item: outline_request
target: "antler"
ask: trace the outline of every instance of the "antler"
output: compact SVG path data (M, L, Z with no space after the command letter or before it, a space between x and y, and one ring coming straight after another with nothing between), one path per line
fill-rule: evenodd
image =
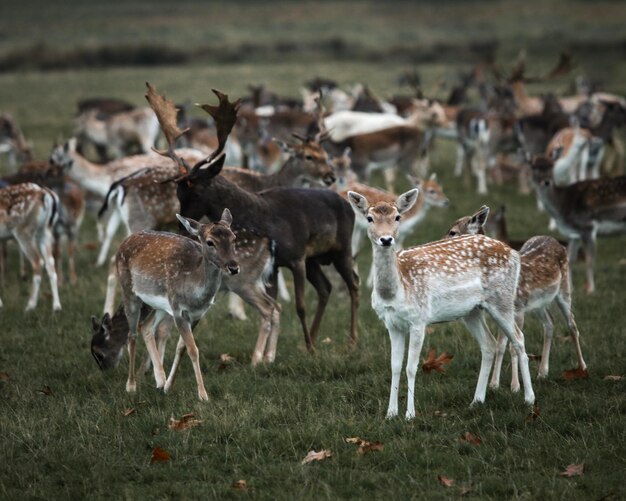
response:
M187 173L190 169L186 162L175 153L175 146L177 139L190 129L180 130L177 125L177 119L178 109L173 102L165 98L165 96L158 94L157 89L148 82L146 82L147 89L146 98L157 117L168 144L167 150L159 150L153 147L152 150L159 154L171 158L179 167L182 173Z
M216 158L224 149L228 137L237 120L237 113L240 105L241 99L231 102L228 99L228 95L223 93L213 88L212 91L219 99L219 103L216 107L208 104L198 105L212 117L216 122L218 142L218 148L206 159L201 164L209 163Z

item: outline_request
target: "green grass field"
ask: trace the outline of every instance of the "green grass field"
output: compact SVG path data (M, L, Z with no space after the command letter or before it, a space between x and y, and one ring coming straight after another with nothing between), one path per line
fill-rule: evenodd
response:
M437 499L463 497L478 499L623 499L626 457L626 382L604 380L607 375L625 375L626 268L623 237L599 241L596 271L597 294L588 297L582 290L583 265L574 265L574 308L590 378L567 382L561 372L576 366L574 350L558 317L548 380L537 380L538 360L530 363L540 414L536 420L527 420L530 411L519 394L511 394L509 356L505 358L502 389L488 391L486 404L469 409L481 361L478 345L458 322L439 326L425 340L423 359L431 347L455 355L443 374L417 374L415 421L385 420L390 377L388 336L370 306L370 291L362 285L358 349L348 350L348 298L335 289L323 322L316 356L307 355L293 305L284 304L276 364L251 369L249 363L258 325L254 311L246 323L230 320L222 296L195 331L210 402L199 403L190 362L185 358L172 392L165 397L156 391L151 374L141 379L135 396L125 393L126 357L115 372L100 373L89 352L90 316L102 312L107 270L93 268L96 252L85 245L95 240L94 218L89 215L83 224L79 258L79 285L61 287L62 313L53 315L46 278L37 311L23 314L30 282L18 279L16 245L10 245L10 266L0 296L6 305L0 312L0 499L215 499L325 499L352 498ZM45 159L55 138L70 135L76 99L109 94L142 103L146 79L175 100L207 101L212 86L239 97L248 83L263 82L280 93L295 95L303 80L316 74L332 76L343 83L366 81L382 96L395 92L394 79L406 64L330 61L246 62L217 66L197 63L182 66L0 73L0 108L15 115L39 157ZM454 145L441 141L431 163L452 203L448 209L433 209L410 241L411 245L438 239L456 218L487 204L494 208L507 203L511 236L518 239L547 232L547 216L537 211L534 196L520 196L513 184L494 188L483 198L452 176ZM564 1L539 8L540 26L550 26L548 12L567 15L561 29L571 40L578 25L586 36L618 37L612 29L625 18L619 2L577 3L569 11ZM466 8L468 28L457 40L469 39L479 30L506 33L493 19L515 23L506 3L482 4L481 16L454 1L446 5L437 41L454 28L451 16ZM65 8L41 3L38 17L59 18L50 35L50 44L74 46L79 35L67 29L90 15L94 20L102 11ZM310 25L294 7L289 17L311 37L325 29L334 35L344 20L329 15L330 3L319 8L307 3ZM580 59L581 69L597 69L609 89L625 95L626 66L622 58L607 66L592 58ZM389 44L404 38L413 44L417 36L406 17L407 3L400 10L371 22L375 36L400 23ZM174 15L173 5L162 3L152 15L167 26L171 15L180 26L198 26L197 11L186 4ZM26 6L18 7L10 24L5 16L0 24L2 35L16 48L27 39L20 28L28 21ZM428 89L439 78L470 67L471 61L448 64L434 62L418 66ZM345 21L348 40L374 43L359 30L359 19L374 19L369 2L358 15ZM527 352L541 352L541 327L532 317L525 326ZM203 423L187 431L168 430L168 419L192 412ZM383 444L384 450L361 455L344 438L356 436ZM88 25L94 40L110 42L117 33L106 23ZM332 458L301 466L309 450L331 449ZM225 44L237 11L231 4L226 21L216 28ZM559 475L568 465L584 463L584 476L568 478ZM157 445L171 454L168 462L150 464L151 452ZM251 33L267 43L279 36L257 26ZM140 3L125 3L124 16L139 14L146 8ZM371 251L367 249L358 259L362 276L369 267ZM557 58L551 51L537 60L540 70ZM460 439L468 431L483 441L475 446ZM188 30L195 44L211 44L196 31ZM221 368L219 357L226 352L237 360ZM150 44L149 27L141 24L136 31ZM401 382L400 413L406 404L405 377ZM437 480L440 474L456 481L448 488ZM232 489L233 482L244 479L247 491ZM565 89L566 81L535 89ZM601 25L583 24L594 12ZM121 42L132 23L121 23ZM170 340L166 364L171 362L174 340ZM308 309L313 312L314 296L308 291ZM281 37L289 25L286 21L276 29ZM521 22L509 38L524 33ZM522 17L525 23L533 12L529 6ZM165 31L165 42L180 39ZM263 15L270 8L252 3ZM437 16L432 3L423 10ZM359 4L341 3L343 11ZM528 38L541 39L539 30Z

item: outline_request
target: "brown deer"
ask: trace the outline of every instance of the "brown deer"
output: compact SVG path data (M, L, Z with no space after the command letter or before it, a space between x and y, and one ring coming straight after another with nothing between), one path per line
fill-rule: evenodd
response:
M194 220L179 216L180 222L194 239L170 233L145 231L133 234L123 241L116 254L116 262L130 334L129 343L129 376L126 388L128 392L135 392L136 386L134 370L135 342L139 329L141 310L144 304L154 309L144 321L142 334L151 358L157 388L167 392L172 386L182 353L187 350L194 369L200 400L208 400L199 364L199 354L192 331L211 305L219 288L223 273L235 274L239 273L239 265L234 259L233 251L235 236L230 229L232 216L226 208L217 223L201 224ZM172 317L180 335L171 372L166 381L159 353L155 341L155 329L167 314Z
M0 113L0 154L6 154L8 159L9 168L15 169L18 163L28 162L32 160L32 148L25 139L21 130L11 115L7 113Z
M517 352L520 359L526 402L532 404L535 398L532 387L522 331L516 328L514 317L514 303L520 269L519 255L503 243L481 235L465 236L431 243L403 250L397 250L394 244L398 235L401 218L415 202L419 190L413 189L400 196L395 203L380 202L370 204L367 198L355 192L349 192L349 199L353 209L368 220L368 235L372 244L375 274L372 295L372 307L388 329L391 343L391 358L392 378L387 418L397 416L399 383L407 335L409 339L409 349L406 369L408 388L406 419L415 418L414 390L415 378L427 326L433 323L461 319L480 345L482 357L481 366L473 402L484 402L489 374L495 355L496 343L484 324L483 311L487 311L506 334Z
M571 288L568 257L565 249L555 238L548 236L535 236L526 241L519 251L521 266L520 277L515 300L515 320L519 329L523 329L525 314L534 312L542 324L544 333L542 356L539 371L539 377L547 377L549 369L549 357L553 333L553 320L548 310L549 306L556 302L565 320L575 347L578 360L578 371L586 371L586 365L583 358L579 340L579 333L571 307ZM489 212L488 206L483 206L475 214L461 218L448 230L447 238L465 235L482 234ZM498 345L491 382L491 387L498 387L504 351L507 343L506 337L499 333L497 341ZM519 391L518 367L517 352L511 349L512 373L511 390Z
M203 105L204 109L216 120L220 147L208 159L199 162L177 179L177 192L182 214L198 219L204 216L213 218L227 206L233 213L237 227L246 228L275 242L275 267L283 266L291 270L294 277L296 304L308 351L313 351L316 337L332 286L322 271L321 265L333 264L347 285L351 299L351 343L357 342L358 277L353 269L350 241L355 218L347 202L331 190L316 190L296 188L272 188L258 194L244 190L220 175L224 163L223 146L237 118L237 102L231 104L226 95L214 90L219 99L219 106ZM176 108L149 85L148 99L156 112L169 144L168 152L161 152L182 166L186 163L173 150L175 138L181 133L176 126ZM318 295L318 305L310 331L307 325L304 298L305 277L312 283Z
M539 199L550 216L556 221L557 229L569 240L568 249L569 262L575 262L581 243L585 252L586 272L585 290L589 293L595 292L594 273L596 242L597 236L626 234L626 176L582 181L566 186L557 186L554 180L554 163L550 158L543 156L536 156L531 163L533 182Z
M33 276L30 296L25 311L33 310L37 305L41 280L42 268L46 270L50 283L53 311L61 311L61 305L58 292L57 277L52 249L52 234L51 230L57 215L59 202L57 196L51 190L32 183L21 183L0 189L0 240L13 238L17 241L21 251L29 261L32 268Z

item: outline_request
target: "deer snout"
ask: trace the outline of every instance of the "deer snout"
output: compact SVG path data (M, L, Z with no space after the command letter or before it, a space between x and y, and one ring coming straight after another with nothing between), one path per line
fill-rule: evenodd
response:
M392 246L394 242L394 238L391 236L384 236L379 238L379 242L381 246L386 247Z
M235 261L232 261L228 263L226 267L230 275L235 275L239 273L240 272L240 268L239 264Z
M336 178L334 174L333 173L329 173L324 176L323 181L326 186L331 186L336 180Z

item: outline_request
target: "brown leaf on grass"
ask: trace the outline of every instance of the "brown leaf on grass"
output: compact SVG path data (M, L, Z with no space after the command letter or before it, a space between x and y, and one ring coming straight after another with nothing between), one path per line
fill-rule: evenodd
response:
M435 353L435 349L431 348L428 355L427 359L423 360L422 371L428 373L434 370L440 373L444 372L442 365L450 363L454 355L448 355L444 352L436 358Z
M234 482L231 487L235 490L240 490L245 491L248 489L246 480L241 479Z
M447 487L451 487L453 486L455 481L444 475L438 475L437 480L443 485Z
M532 353L527 353L528 360L541 361L542 357L541 355L537 355Z
M535 403L532 410L530 414L526 416L525 420L528 422L533 422L539 418L541 413L540 408L538 403Z
M321 340L322 345L323 344L330 344L332 341L332 339L328 337L327 337Z
M470 432L466 432L465 434L461 436L461 440L469 443L473 445L479 445L483 442L482 441L479 437L474 435Z
M97 242L89 241L91 242L86 242L83 247L85 247L83 248L90 251L94 251L99 249L99 246Z
M309 451L305 458L301 462L302 465L307 464L314 461L320 461L328 458L332 456L332 451L324 449L318 452L313 450Z
M157 446L153 448L150 460L150 465L158 462L165 462L170 460L171 458L170 454L165 450Z
M621 381L623 380L623 376L613 375L608 375L603 378L604 381Z
M51 389L48 385L44 385L38 392L39 393L46 396L52 396L53 394L52 390Z
M581 476L583 475L584 469L584 464L569 464L564 471L559 473L559 475L566 477Z
M384 447L382 443L378 441L372 443L359 437L350 437L344 439L346 443L358 445L357 454L364 455L371 452L382 451Z
M133 408L129 408L121 412L123 417L127 417L135 413L137 409Z
M219 358L220 362L218 366L218 371L222 371L231 366L233 362L237 360L233 357L227 354L221 354Z
M565 380L586 379L590 376L587 369L581 370L583 369L575 368L577 369L572 369L564 372L563 371L562 376Z
M179 431L183 431L200 425L204 421L195 419L195 413L189 413L182 416L180 420L178 420L171 416L168 426L169 429Z
M437 410L435 411L434 411L433 415L437 417L446 417L447 415L447 413L443 411Z
M1 371L0 372L0 381L8 381L10 378L9 374L7 372Z

